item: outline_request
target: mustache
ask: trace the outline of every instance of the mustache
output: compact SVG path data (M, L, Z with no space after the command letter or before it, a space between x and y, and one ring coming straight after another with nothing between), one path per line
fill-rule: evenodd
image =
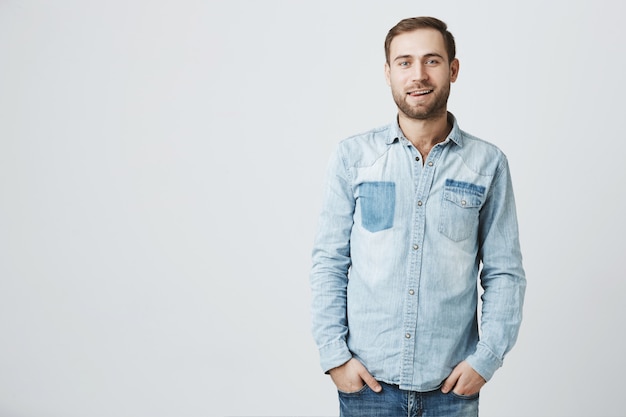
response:
M412 91L419 90L430 89L430 90L434 89L433 85L432 85L429 83L423 83L419 84L415 84L407 88L407 91Z

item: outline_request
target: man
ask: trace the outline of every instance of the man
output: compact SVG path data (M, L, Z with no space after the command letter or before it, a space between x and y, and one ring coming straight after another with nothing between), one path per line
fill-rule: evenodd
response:
M320 352L321 366L338 388L341 416L477 416L479 390L502 364L504 356L515 343L520 325L526 282L521 259L514 199L507 159L498 148L461 130L447 106L451 83L457 79L459 69L454 40L445 23L429 16L402 20L390 30L385 41L385 76L399 113L393 124L343 140L329 162L326 191L314 248L311 276L313 333ZM483 288L480 336L477 315L477 278Z

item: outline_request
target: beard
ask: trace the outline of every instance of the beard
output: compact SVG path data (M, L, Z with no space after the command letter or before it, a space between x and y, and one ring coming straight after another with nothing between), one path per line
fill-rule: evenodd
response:
M439 117L447 112L447 103L450 92L450 85L449 83L440 89L435 90L431 93L430 102L417 105L412 105L407 102L407 94L403 91L392 89L392 95L394 100L399 110L410 118L420 120L426 120ZM421 88L431 88L431 86L425 86L421 86Z

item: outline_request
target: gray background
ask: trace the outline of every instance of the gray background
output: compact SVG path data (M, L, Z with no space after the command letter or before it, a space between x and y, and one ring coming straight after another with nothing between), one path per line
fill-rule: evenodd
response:
M481 394L481 416L623 416L624 331L625 179L623 118L626 87L623 75L626 32L620 1L388 1L175 1L151 0L73 1L1 0L0 5L0 417L223 416L336 416L336 395L330 380L320 372L316 349L310 335L308 273L326 160L339 139L390 122L396 111L383 76L383 40L388 29L405 16L434 15L446 21L457 38L461 70L449 104L463 129L499 145L509 157L517 199L528 286L525 319L517 346Z

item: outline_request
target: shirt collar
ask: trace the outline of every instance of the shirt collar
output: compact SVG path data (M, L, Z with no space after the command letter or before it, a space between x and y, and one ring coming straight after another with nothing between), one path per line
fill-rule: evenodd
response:
M459 146L463 147L463 137L455 116L450 112L447 113L448 121L452 123L452 128L449 134L444 142L451 141ZM397 116L394 121L391 125L388 136L386 139L386 143L389 145L397 141L407 141L400 127L398 121Z

